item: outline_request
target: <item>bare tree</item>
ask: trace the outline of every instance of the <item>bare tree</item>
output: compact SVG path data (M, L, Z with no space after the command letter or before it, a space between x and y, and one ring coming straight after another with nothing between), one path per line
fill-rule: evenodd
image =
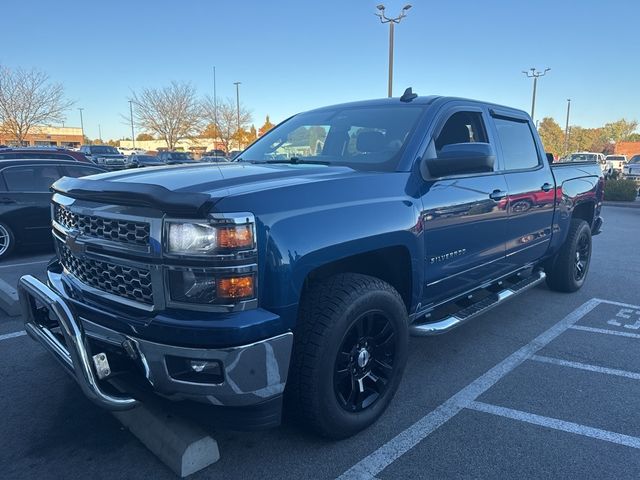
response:
M194 138L202 127L202 108L197 98L195 88L190 84L186 83L172 82L169 86L159 89L150 88L144 89L138 94L134 92L130 99L133 103L134 113L134 121L138 128L155 135L165 140L169 149L173 150L178 141L185 138Z
M0 66L0 132L11 136L21 145L30 131L36 127L64 121L65 117L64 112L72 106L73 102L65 99L63 84L50 82L49 76L43 71L19 69L12 70L7 67Z
M240 108L240 129L238 129L238 109L235 101L229 98L217 105L217 116L215 110L214 98L207 96L203 102L204 116L208 123L215 126L215 130L219 133L219 138L224 147L225 151L229 152L232 140L242 142L243 135L244 131L248 129L252 119L251 112L245 108L241 103Z

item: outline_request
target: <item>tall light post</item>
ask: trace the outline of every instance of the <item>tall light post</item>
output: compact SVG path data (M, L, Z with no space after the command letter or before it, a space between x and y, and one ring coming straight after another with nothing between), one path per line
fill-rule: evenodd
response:
M99 124L98 123L99 135L99 140L102 144L101 128L101 125Z
M528 78L533 78L533 91L532 100L531 117L534 121L535 107L536 98L537 84L538 78L545 76L548 71L551 69L547 67L544 71L540 71L536 70L533 66L529 71L522 71Z
M395 24L398 24L406 16L406 12L412 7L410 4L405 5L398 16L394 18L387 17L385 13L385 6L382 4L378 4L376 8L380 11L374 15L379 17L381 23L385 24L389 23L389 43L388 76L388 97L392 97L393 71L394 38L394 32Z
M214 120L216 135L218 132L217 109L217 98L216 77L216 68L214 65L213 70L213 89L214 111Z
M132 103L134 102L131 100L129 100L130 110L130 119L131 127L132 141L132 145L134 149L136 148L135 141L134 127L133 116Z
M83 113L84 108L78 108L78 109L80 113L81 128L81 132L83 139L82 138L82 143L84 143L84 138L85 138L84 134L83 117Z
M239 90L239 86L242 82L234 82L235 87L236 85L237 114L237 118L238 140L238 149L240 149L240 127L241 129L240 122L240 111Z
M571 101L570 97L567 101L566 125L565 128L565 152L568 153L569 147L569 121L570 113Z

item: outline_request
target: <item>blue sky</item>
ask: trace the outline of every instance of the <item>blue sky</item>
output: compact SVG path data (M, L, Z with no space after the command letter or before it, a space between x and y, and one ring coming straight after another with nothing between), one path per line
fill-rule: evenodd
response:
M235 97L233 81L241 81L241 100L253 113L254 123L259 127L268 113L275 122L302 110L333 103L386 96L388 29L374 16L376 1L362 0L212 0L152 1L7 0L2 10L0 63L13 67L38 67L65 86L68 96L84 109L85 131L91 138L97 137L100 123L104 139L125 137L130 129L120 116L128 112L127 99L133 89L164 86L172 80L192 82L202 95L213 91L213 65L217 68L218 97ZM640 120L640 29L640 2L633 0L539 0L528 2L513 0L461 0L455 1L413 0L413 7L397 29L394 94L399 95L407 85L420 94L438 94L471 97L530 110L531 84L520 71L533 67L553 69L539 83L536 119L551 115L563 125L567 98L572 98L572 124L593 127L623 117ZM386 0L388 14L396 14L406 1ZM68 114L66 125L79 125L79 113L75 109Z

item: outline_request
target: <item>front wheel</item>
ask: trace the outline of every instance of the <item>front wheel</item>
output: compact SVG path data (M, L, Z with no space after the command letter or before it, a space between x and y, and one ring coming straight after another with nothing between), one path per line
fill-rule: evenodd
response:
M586 221L579 219L572 219L567 238L565 242L551 264L546 270L548 286L553 290L564 292L574 292L581 288L585 281L588 271L590 263L592 250L592 242L591 229Z
M300 420L320 435L332 438L346 438L373 424L388 406L399 385L406 363L408 339L408 320L405 305L397 291L385 282L373 277L357 274L340 274L310 286L302 300L299 321L295 334L294 350L287 394L288 405L293 408Z
M11 229L5 224L0 222L0 260L4 259L11 255L15 247L15 238L13 233Z

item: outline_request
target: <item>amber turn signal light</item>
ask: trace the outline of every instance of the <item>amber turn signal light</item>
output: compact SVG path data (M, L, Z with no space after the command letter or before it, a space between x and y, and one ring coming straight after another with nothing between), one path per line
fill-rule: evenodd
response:
M218 229L218 240L217 244L219 248L228 249L252 248L254 244L253 231L251 225L238 225L231 227L223 227Z
M254 296L254 276L243 276L241 277L222 278L217 281L217 297L222 298L238 299L239 298L249 298Z

